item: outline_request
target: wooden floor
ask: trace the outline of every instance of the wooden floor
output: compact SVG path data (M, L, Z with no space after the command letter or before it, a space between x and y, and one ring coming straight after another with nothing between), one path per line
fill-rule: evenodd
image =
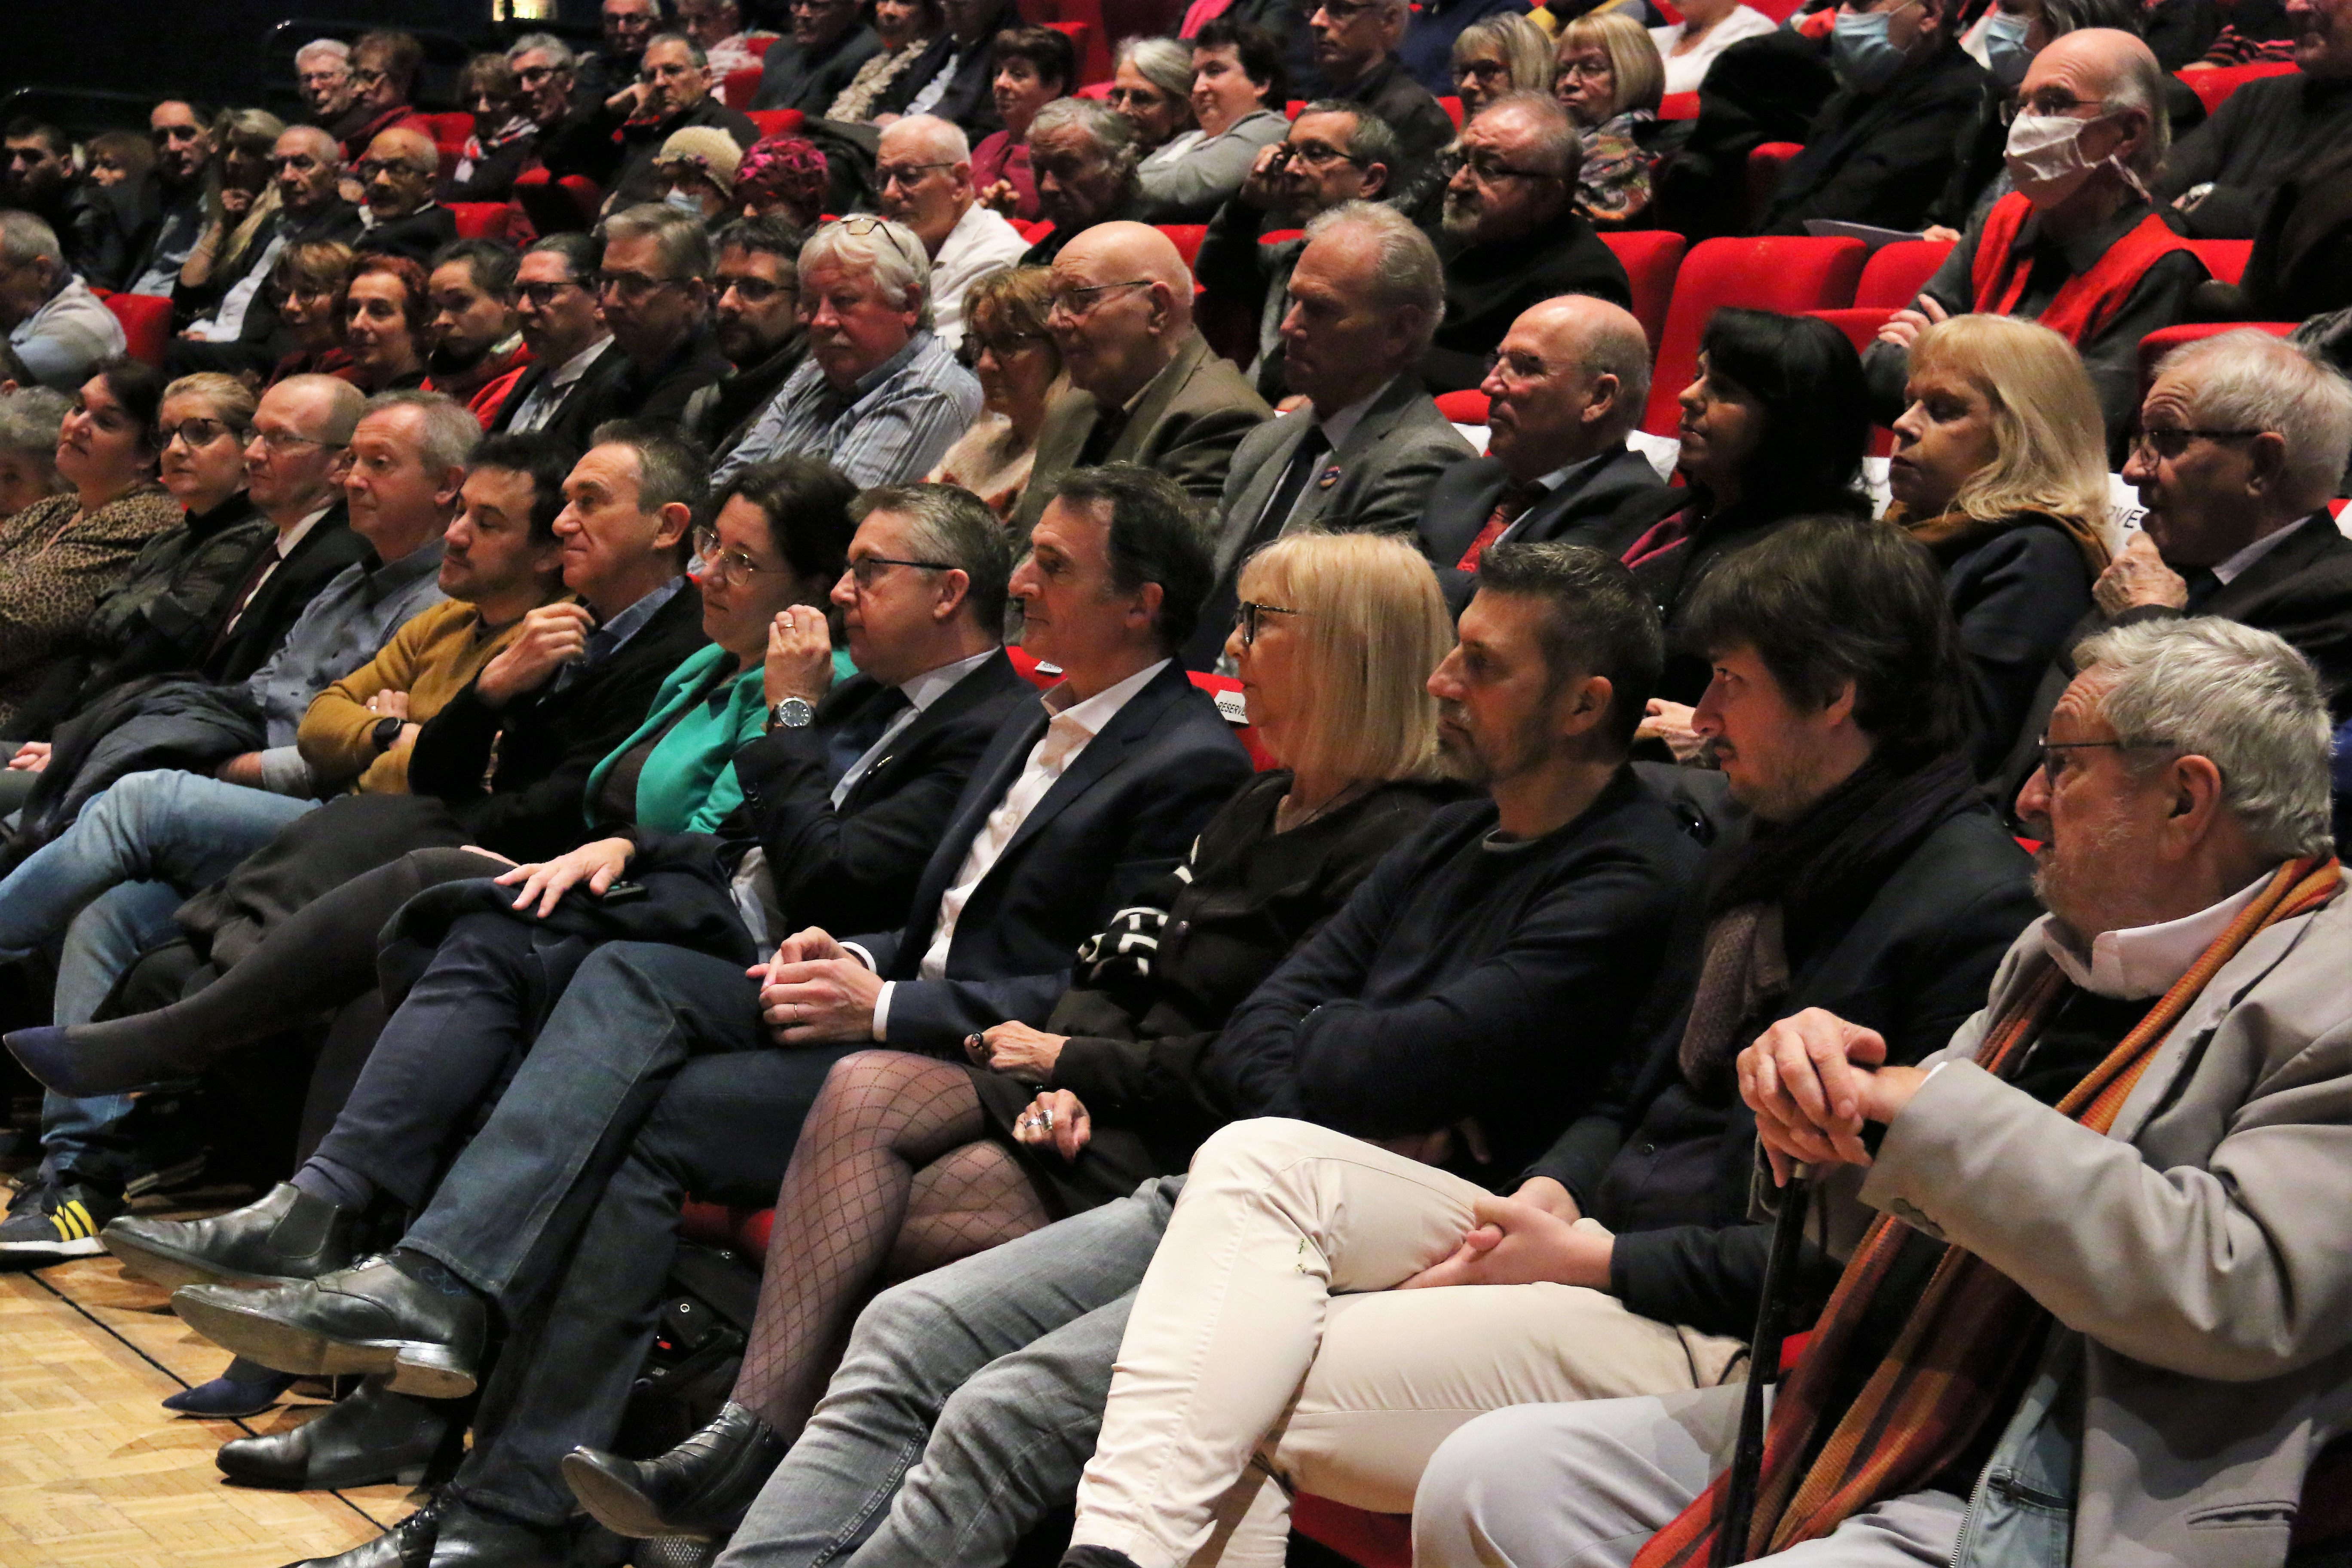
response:
M288 1493L229 1485L212 1463L218 1445L236 1436L286 1428L325 1407L299 1398L241 1422L191 1420L161 1409L161 1398L218 1374L228 1359L173 1317L163 1289L126 1278L114 1259L103 1256L31 1272L0 1274L0 1567L268 1568L349 1550L410 1511L408 1489L391 1485L341 1492Z

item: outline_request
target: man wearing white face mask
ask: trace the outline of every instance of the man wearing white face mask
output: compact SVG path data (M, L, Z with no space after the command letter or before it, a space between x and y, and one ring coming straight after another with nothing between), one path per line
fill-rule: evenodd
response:
M1833 219L1906 230L1917 229L1954 170L1967 129L1977 117L1988 89L1987 73L1960 47L1955 36L1956 0L1851 0L1834 17L1831 58L1840 88L1822 107L1802 153L1790 163L1759 227L1763 233L1802 234L1807 219Z
M2146 193L2169 146L2160 68L2145 42L2123 31L2093 27L2064 35L2035 56L2021 86L2020 112L2011 128L2005 162L2016 188L1976 218L1911 308L1896 313L1864 358L1874 397L1891 415L1899 400L1912 340L1930 322L1969 310L2035 319L2068 339L2081 353L2098 394L2116 459L2137 402L2137 347L2144 334L2180 321L2189 293L2207 277L2205 267L2151 208Z

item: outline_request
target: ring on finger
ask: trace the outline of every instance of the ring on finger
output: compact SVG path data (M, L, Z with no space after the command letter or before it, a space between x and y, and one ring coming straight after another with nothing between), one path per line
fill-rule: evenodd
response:
M1050 1132L1054 1126L1055 1118L1053 1110L1049 1108L1042 1110L1038 1113L1038 1124L1043 1131Z

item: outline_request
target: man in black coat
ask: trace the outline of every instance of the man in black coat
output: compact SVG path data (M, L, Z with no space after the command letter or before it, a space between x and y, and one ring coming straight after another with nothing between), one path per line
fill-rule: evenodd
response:
M879 37L861 22L856 0L800 0L790 8L790 33L771 45L761 62L763 71L751 107L760 110L798 110L810 119L824 119L835 97L851 82L865 61L881 50Z
M502 402L492 425L492 433L545 434L574 450L583 449L596 426L620 416L619 388L631 371L629 357L616 346L599 310L597 276L602 255L601 242L588 234L566 233L541 237L522 253L516 279L516 317L532 361Z
M1884 33L1865 44L1833 43L1831 60L1842 85L1822 108L1801 153L1784 168L1777 193L1760 219L1759 233L1802 235L1808 219L1831 219L1902 230L1922 228L1964 149L1964 140L1993 87L1990 77L1958 45L1952 0L1877 0L1844 13L1883 20Z
M2324 148L2342 148L2352 136L2352 30L2325 9L2305 11L2295 43L2296 73L2248 83L2231 93L2205 123L2174 148L2154 189L2158 200L2179 208L2187 233L2202 237L2253 237L2279 183L2310 155Z
M695 396L682 421L709 448L715 461L722 461L747 433L806 354L807 334L798 321L800 229L783 216L737 219L716 234L718 256L712 285L715 333L718 345L733 367L730 373Z
M437 148L430 137L415 130L396 126L375 136L352 168L365 193L365 227L353 247L359 252L401 256L424 265L457 237L454 215L433 198L439 165Z
M710 236L698 215L649 204L620 210L605 220L598 296L604 321L625 363L610 387L614 416L668 423L680 422L696 395L729 374L731 368L709 323L710 281L716 264Z
M673 132L690 126L711 126L724 131L745 149L759 140L759 129L748 117L712 96L703 52L682 34L658 34L646 45L637 82L608 99L594 123L598 134L611 136L616 155L596 176L610 193L608 211L663 197L654 167L660 149Z
M1425 177L1438 153L1455 139L1453 119L1407 68L1396 52L1409 24L1410 8L1405 0L1367 0L1360 4L1317 7L1308 18L1315 62L1330 98L1360 105L1387 123L1395 133L1406 160ZM1410 208L1415 204L1405 198L1398 203Z
M1417 526L1418 542L1436 570L1450 607L1458 616L1476 586L1475 574L1482 552L1496 543L1559 541L1588 543L1626 500L1664 488L1651 462L1625 444L1646 405L1651 369L1648 344L1639 322L1622 308L1586 296L1569 295L1537 304L1514 322L1482 387L1490 398L1487 456L1447 468L1433 487Z
M940 0L946 27L883 91L874 105L876 114L930 114L960 125L974 143L1003 126L992 96L994 68L992 42L999 32L1024 25L1013 0Z
M288 251L303 245L331 242L352 245L363 232L360 210L341 199L338 190L345 171L339 144L325 131L314 126L293 126L283 132L273 144L271 183L280 205L234 266L217 268L201 288L177 283L173 292L176 318L184 323L169 346L167 365L173 375L208 370L236 374L266 373L296 346L279 314L282 302L269 286L271 272Z
M1588 294L1624 307L1631 304L1630 284L1622 267L1573 205L1581 161L1580 138L1567 113L1553 100L1531 93L1515 93L1487 106L1464 130L1445 194L1441 253L1448 280L1446 317L1423 363L1423 378L1434 393L1475 388L1485 376L1488 360L1518 316L1538 301L1563 294Z

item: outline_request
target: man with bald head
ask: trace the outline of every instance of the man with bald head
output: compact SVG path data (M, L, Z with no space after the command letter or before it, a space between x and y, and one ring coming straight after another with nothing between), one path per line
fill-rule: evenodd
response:
M1651 379L1651 355L1641 324L1621 306L1590 297L1569 295L1543 301L1520 314L1502 341L1496 363L1479 387L1490 398L1487 455L1447 468L1432 489L1417 525L1420 544L1437 570L1450 606L1458 616L1475 590L1479 556L1495 542L1600 542L1593 536L1628 499L1662 488L1657 471L1625 442L1645 407Z
M1523 311L1539 300L1561 294L1588 294L1625 306L1632 297L1625 270L1575 207L1575 189L1583 157L1580 137L1564 109L1545 94L1514 91L1489 103L1466 125L1449 158L1440 252L1447 279L1447 313L1422 368L1433 390L1443 392L1476 387L1504 333Z
M1282 535L1308 530L1403 533L1414 525L1432 486L1447 468L1474 459L1473 450L1439 411L1414 370L1444 313L1444 281L1433 244L1407 216L1383 205L1351 201L1315 218L1291 274L1281 328L1288 387L1308 406L1248 430L1238 446L1222 496L1214 546L1218 576L1184 657L1189 668L1214 669L1237 611L1238 577L1250 554Z
M972 181L969 139L960 126L933 115L898 118L882 132L875 174L879 211L908 227L920 239L930 260L933 331L950 349L961 346L963 297L972 281L984 273L1018 263L1029 242L1000 214L978 202Z
M2033 58L2020 90L2020 111L2009 133L2007 164L2016 188L1975 219L1910 309L1897 313L1864 357L1873 398L1889 419L1902 405L1910 344L1927 325L1952 314L1977 310L2038 320L2076 346L2098 392L2116 466L2137 402L2137 347L2145 334L2181 321L2189 295L2207 276L2205 267L2152 209L2145 195L2167 159L2170 125L2163 108L2163 75L2152 52L2138 37L2114 29L2090 28L2062 35ZM2002 259L1979 271L1978 256L1986 251Z
M1139 463L1171 478L1198 501L1213 504L1222 496L1235 448L1244 435L1273 413L1231 363L1213 352L1192 323L1193 280L1171 242L1155 227L1117 221L1095 226L1074 238L1053 263L1048 324L1072 386L1051 405L1041 430L1032 479L1013 523L1025 539L1066 473L1114 461Z
M170 347L168 363L174 375L209 370L237 374L266 371L294 348L266 283L283 253L297 246L325 242L353 243L362 232L362 214L338 194L343 169L340 146L329 132L317 126L295 126L283 131L272 147L270 178L280 203L258 242L248 245L236 266L217 271L207 289L210 300ZM184 288L175 298L187 300Z
M353 170L364 195L363 232L354 247L362 252L403 256L423 264L457 238L454 215L433 199L439 165L438 149L429 136L408 127L395 127L375 135Z

